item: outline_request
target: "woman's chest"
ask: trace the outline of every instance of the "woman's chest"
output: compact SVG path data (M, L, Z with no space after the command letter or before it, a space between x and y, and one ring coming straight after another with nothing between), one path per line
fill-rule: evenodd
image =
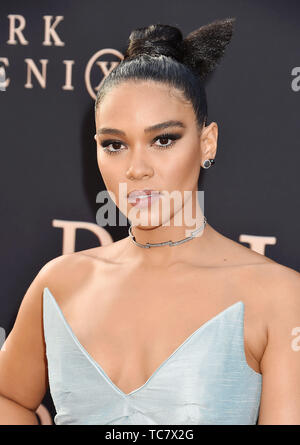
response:
M78 294L64 310L65 315L74 332L84 347L118 387L127 393L144 384L170 355L200 328L199 336L201 334L201 327L217 317L241 299L245 304L244 325L244 342L246 361L255 371L259 372L259 363L252 351L259 351L258 335L255 322L255 318L244 292L239 291L234 283L224 282L220 277L213 280L201 280L201 276L186 271L180 276L159 277L156 273L151 277L147 274L132 275L126 278L118 277L110 281L102 279L102 289L90 287L86 292L83 305L83 295Z

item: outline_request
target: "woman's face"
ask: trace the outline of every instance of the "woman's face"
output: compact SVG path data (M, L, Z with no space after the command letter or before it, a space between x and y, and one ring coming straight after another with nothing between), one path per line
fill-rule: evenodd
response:
M115 203L126 216L132 221L133 210L137 212L158 212L159 225L171 219L184 203L184 191L196 192L198 188L198 181L201 164L204 160L215 156L217 128L215 123L206 131L199 132L196 123L196 118L192 105L183 100L179 91L157 82L147 81L139 81L135 83L127 81L111 89L98 106L96 120L97 161L103 180L108 191L113 193ZM161 198L145 208L137 210L134 205L128 202L127 194L132 190L157 190L162 192ZM180 204L171 205L170 214L165 215L162 211L160 200L164 200L173 191L178 191L182 197ZM176 120L177 124L164 127L149 129L149 127ZM122 192L118 191L121 183L123 184ZM123 208L119 207L123 198Z

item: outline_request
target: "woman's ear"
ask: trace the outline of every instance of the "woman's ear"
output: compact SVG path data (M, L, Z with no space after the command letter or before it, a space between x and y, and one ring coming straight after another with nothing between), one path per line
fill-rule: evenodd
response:
M203 166L203 162L207 159L214 159L216 155L217 148L218 130L218 126L216 122L211 122L209 125L204 127L201 134L201 152L202 154L201 159L201 163Z

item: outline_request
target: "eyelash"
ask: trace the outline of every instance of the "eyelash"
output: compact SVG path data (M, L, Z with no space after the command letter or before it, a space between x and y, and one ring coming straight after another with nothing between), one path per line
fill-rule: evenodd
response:
M160 150L165 150L170 148L174 145L176 140L178 140L181 136L180 134L172 133L174 134L169 133L165 133L158 136L154 138L153 143L160 139L171 139L172 141L169 145L165 146L158 146L156 147ZM108 149L107 147L112 144L116 143L121 144L121 142L116 140L104 140L101 144L102 148L103 146L103 152L104 150L107 154L112 155L120 153L123 149L119 149L114 151Z

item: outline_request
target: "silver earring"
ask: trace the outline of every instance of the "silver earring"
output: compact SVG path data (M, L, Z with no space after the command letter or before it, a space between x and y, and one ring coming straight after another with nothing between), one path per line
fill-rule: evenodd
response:
M206 160L205 160L203 164L203 168L207 169L216 162L215 161L214 159L208 159Z

